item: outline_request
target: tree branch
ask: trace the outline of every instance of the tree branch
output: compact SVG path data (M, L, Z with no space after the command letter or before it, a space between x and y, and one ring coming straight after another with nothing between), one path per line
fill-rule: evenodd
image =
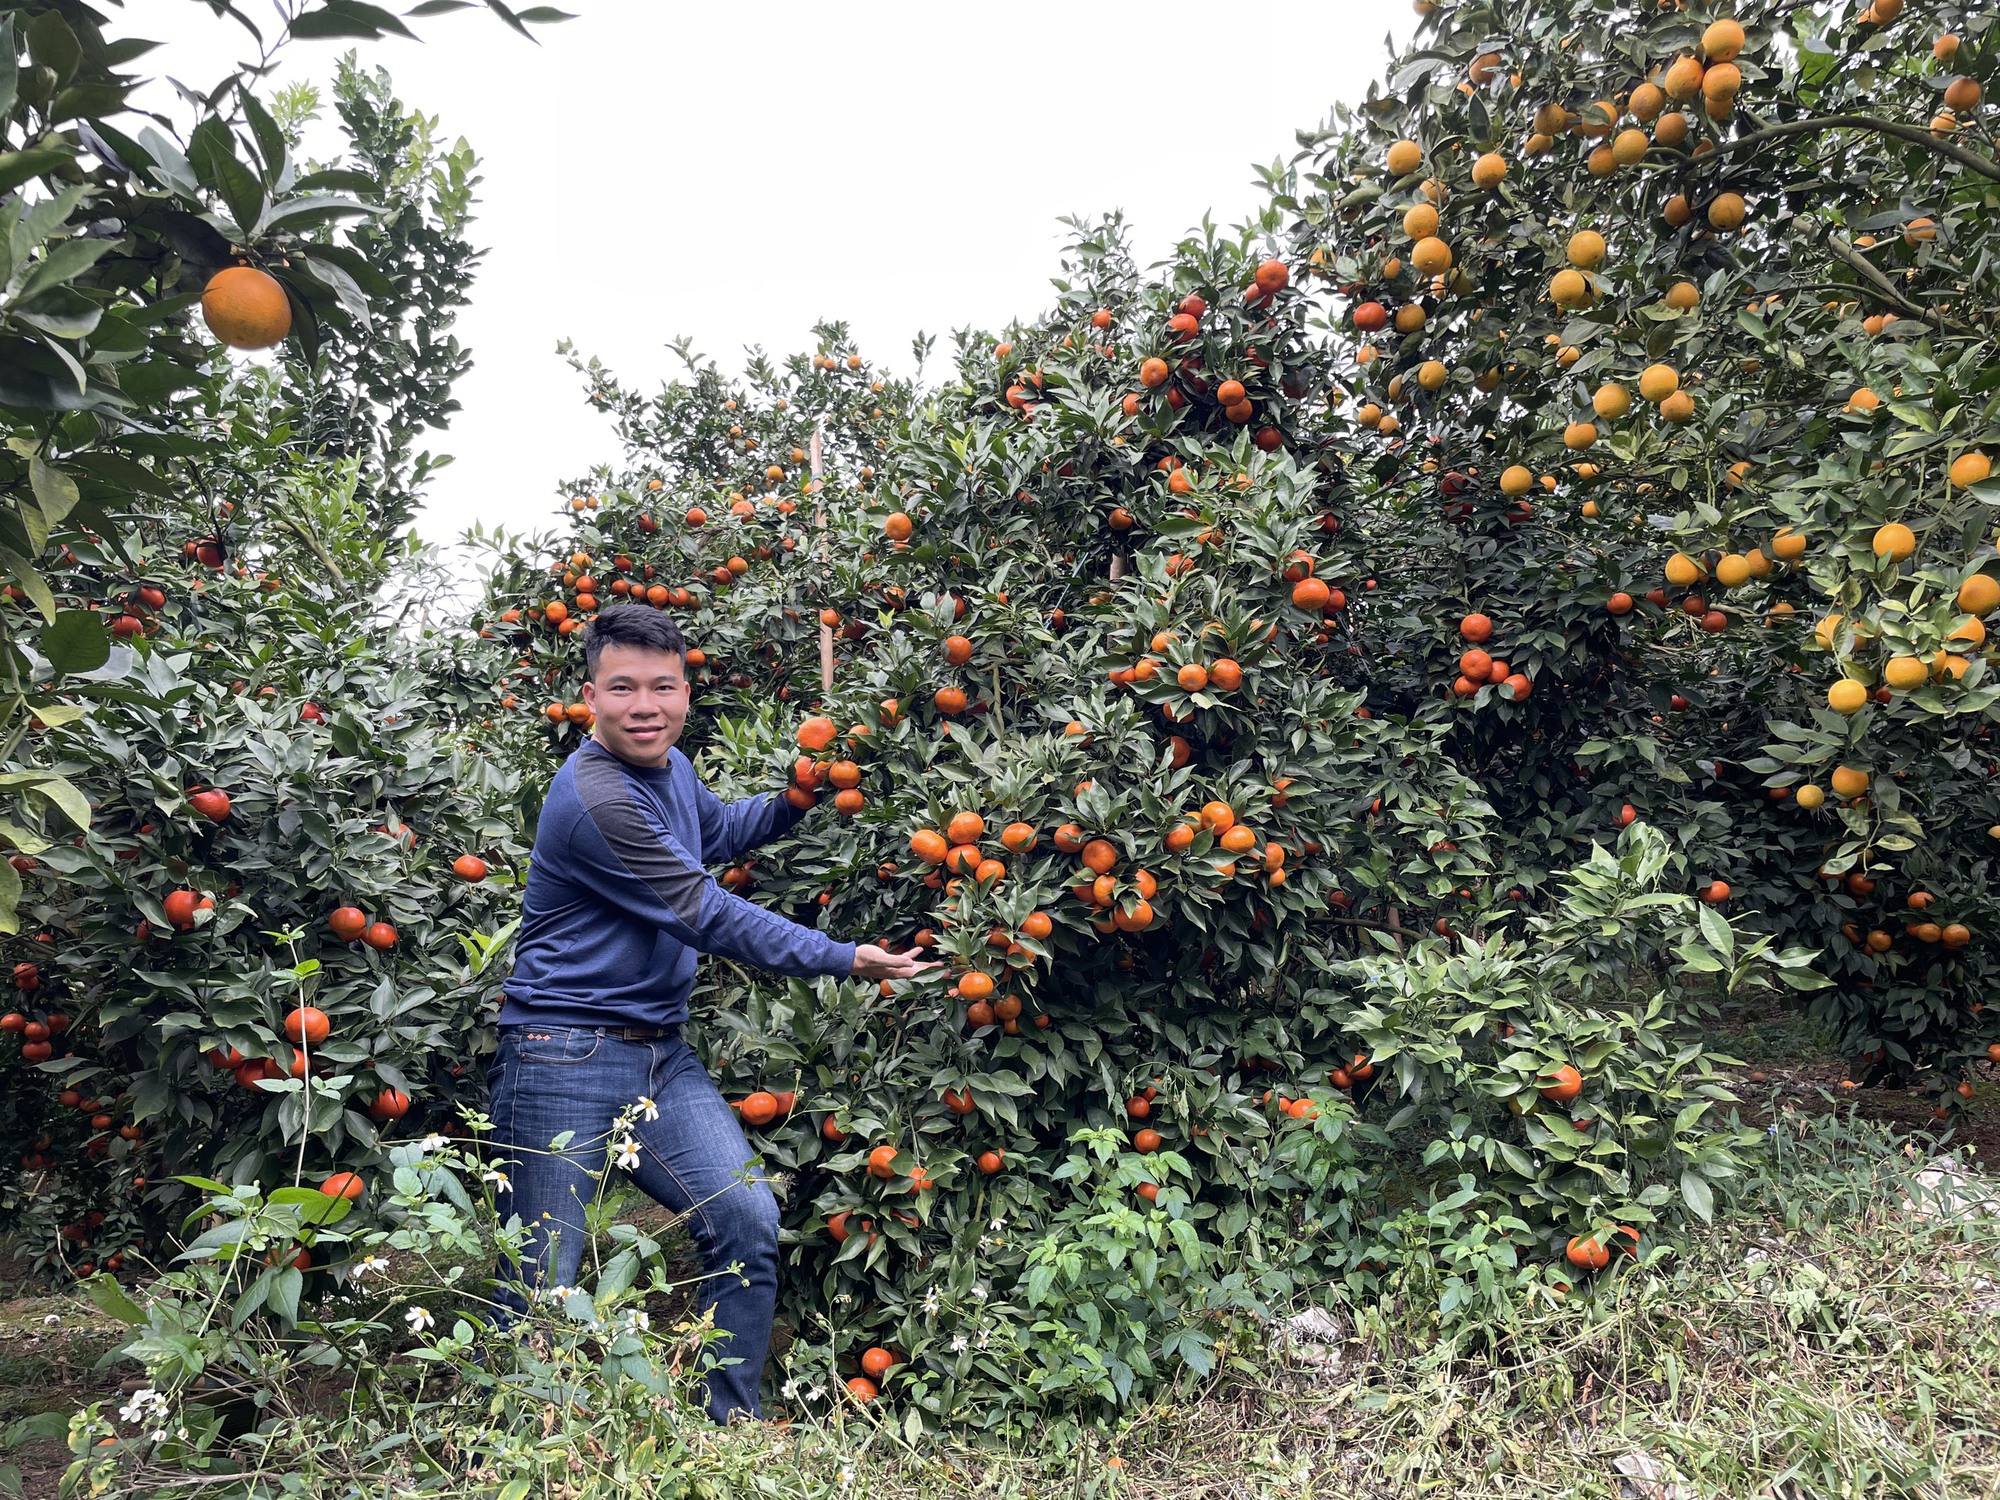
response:
M1762 127L1747 134L1716 143L1715 149L1693 158L1691 164L1697 166L1716 161L1730 152L1780 138L1842 128L1871 130L1925 148L1993 181L2000 182L2000 164L1930 133L1929 129L1863 115L1837 115L1811 118Z

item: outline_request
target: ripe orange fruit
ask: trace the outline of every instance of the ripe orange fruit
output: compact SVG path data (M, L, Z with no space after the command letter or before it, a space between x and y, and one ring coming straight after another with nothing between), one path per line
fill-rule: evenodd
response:
M1032 849L1037 841L1037 832L1033 825L1023 822L1017 821L1009 824L1003 829L1000 837L1003 847L1013 853L1020 853Z
M1083 864L1099 876L1107 875L1117 864L1117 853L1114 845L1104 839L1093 839L1084 846L1081 852Z
M922 829L911 835L910 850L926 863L934 865L942 864L949 851L949 844L945 837L934 830Z
M1133 1148L1141 1154L1150 1154L1157 1151L1163 1143L1163 1138L1159 1132L1150 1128L1146 1128L1136 1132L1132 1139Z
M994 1175L1003 1169L1004 1155L1000 1150L989 1150L980 1154L976 1164L983 1175Z
M1461 636L1467 641L1483 644L1491 639L1494 631L1493 623L1487 615L1474 612L1463 617L1459 626Z
M879 1179L888 1179L894 1176L893 1162L897 1154L897 1147L884 1144L871 1149L868 1159L868 1173Z
M1330 587L1325 581L1315 577L1305 577L1293 585L1291 599L1294 606L1309 613L1321 613L1329 602L1331 595Z
M466 881L475 883L483 880L489 872L486 862L475 855L466 854L458 857L453 864L454 873Z
M321 1046L330 1034L330 1021L323 1011L311 1006L302 1006L295 1009L285 1018L284 1029L287 1039L295 1045Z
M947 825L946 836L953 845L975 845L985 834L985 819L979 814L968 811L955 813Z
M340 1172L330 1176L321 1183L319 1191L328 1196L355 1200L362 1196L365 1185L360 1177L352 1172Z
M1187 663L1178 670L1176 678L1178 685L1184 690L1190 692L1199 691L1207 686L1209 678L1208 670L1199 663Z
M855 1376L846 1381L845 1387L856 1401L864 1404L874 1401L880 1392L874 1382L862 1376Z
M1570 1064L1564 1064L1544 1074L1553 1081L1541 1087L1540 1094L1551 1102L1566 1103L1578 1097L1581 1093L1583 1081L1579 1072Z
M1038 941L1045 939L1052 934L1052 919L1044 912L1037 910L1029 914L1022 922L1021 930L1023 934Z
M1602 1269L1609 1264L1610 1251L1594 1239L1571 1237L1566 1248L1566 1257L1571 1264L1580 1268L1595 1270Z
M832 719L823 716L813 716L803 722L797 732L797 742L804 749L815 752L825 750L837 736L837 727Z
M1139 376L1141 384L1148 389L1157 389L1166 384L1170 377L1171 372L1165 360L1156 356L1148 358L1142 362Z
M393 1088L384 1088L369 1105L370 1116L379 1122L399 1119L406 1115L410 1107L410 1100L408 1094Z
M328 917L328 928L342 941L351 942L359 938L368 926L368 920L364 912L354 906L344 906L335 909Z
M979 970L972 970L963 975L959 981L959 995L967 1001L979 1001L988 999L995 991L997 985L991 975Z
M284 287L268 273L255 267L235 266L218 271L205 285L201 300L203 319L216 338L227 347L249 350L266 349L280 343L289 333L293 317Z
M877 1346L870 1348L863 1353L860 1363L865 1374L878 1380L885 1375L896 1362L896 1358L888 1349Z
M741 1100L740 1109L744 1124L759 1127L768 1124L777 1117L779 1111L777 1098L769 1091L756 1091Z

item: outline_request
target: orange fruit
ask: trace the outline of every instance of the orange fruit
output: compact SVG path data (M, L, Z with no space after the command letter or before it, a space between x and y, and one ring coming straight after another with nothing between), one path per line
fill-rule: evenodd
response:
M201 300L203 319L216 338L227 347L249 350L269 348L281 342L291 332L292 314L284 287L268 273L255 267L233 266L219 271L207 281Z

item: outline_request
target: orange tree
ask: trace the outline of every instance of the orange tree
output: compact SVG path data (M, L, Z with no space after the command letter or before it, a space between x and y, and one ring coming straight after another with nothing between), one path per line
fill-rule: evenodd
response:
M1679 892L1686 860L1652 828L1528 883L1560 909L1499 920L1531 904L1504 859L1523 842L1461 759L1454 724L1406 690L1391 656L1409 605L1390 597L1401 512L1376 476L1349 476L1325 398L1333 371L1315 296L1266 248L1276 212L1249 231L1189 239L1159 275L1134 268L1115 223L1081 227L1049 314L995 337L961 335L953 374L922 393L876 377L830 326L818 353L733 383L702 364L646 402L588 366L590 398L617 413L627 458L572 489L570 532L495 573L481 628L516 642L513 723L565 751L584 729L577 633L596 610L635 600L675 612L689 629L702 770L729 796L783 785L833 794L790 838L721 873L724 886L836 931L924 945L950 958L952 980L919 987L779 984L717 965L697 999L700 1043L768 1160L786 1169L787 1303L814 1362L869 1399L887 1382L922 1420L1001 1423L1023 1401L1126 1398L1177 1368L1213 1368L1218 1317L1262 1311L1308 1285L1405 1299L1416 1319L1463 1322L1565 1286L1687 1210L1706 1216L1738 1146L1708 1054L1674 1032L1688 1001L1666 978L1687 965L1741 987L1803 972L1805 954L1746 939ZM820 476L809 465L814 425L828 437ZM1660 981L1632 1000L1635 969Z
M1990 207L2000 176L1989 100L2000 42L1984 7L1675 5L1430 5L1414 47L1358 107L1340 109L1277 187L1298 250L1334 289L1343 410L1397 532L1381 570L1398 618L1380 661L1401 702L1448 731L1452 754L1492 799L1512 837L1501 857L1524 887L1635 812L1673 829L1693 893L1740 911L1753 929L1824 951L1814 1010L1867 1079L1923 1068L1947 1104L1974 1060L1999 1056L2000 1022L1983 1004L1996 976L1994 686L1984 618L1998 605L1989 470L1999 436Z
M473 1052L487 934L505 922L459 855L483 854L504 877L518 852L512 781L466 748L492 674L465 646L393 629L383 589L436 582L387 538L426 467L414 439L445 408L454 360L408 368L404 341L444 353L472 254L462 235L472 157L434 142L374 78L344 67L334 88L350 150L344 161L311 171L292 156L311 97L267 107L255 87L286 35L374 36L403 27L389 11L336 4L287 4L260 57L199 102L180 137L131 108L129 63L149 46L76 6L0 8L0 184L13 228L0 289L0 402L10 435L1 459L0 785L13 803L1 826L0 916L14 996L0 1011L1 1218L44 1268L81 1271L153 1245L186 1193L168 1174L194 1170L243 1180L317 1168L372 1145L377 1125L448 1099ZM325 920L344 901L385 922L379 946L340 941ZM232 367L221 346L278 348L275 365ZM312 1022L286 1023L308 995L331 1029Z

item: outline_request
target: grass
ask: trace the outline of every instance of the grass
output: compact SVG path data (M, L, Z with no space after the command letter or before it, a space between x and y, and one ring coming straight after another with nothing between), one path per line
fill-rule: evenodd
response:
M642 1494L819 1500L855 1495L924 1500L946 1497L1113 1496L1371 1500L1410 1496L1575 1497L1921 1497L1938 1500L2000 1493L2000 1224L1976 1206L1913 1211L1929 1152L1885 1127L1839 1114L1789 1118L1723 1221L1678 1251L1456 1344L1413 1337L1393 1297L1375 1308L1338 1310L1339 1337L1312 1356L1263 1343L1241 1348L1211 1381L1182 1383L1148 1405L1096 1424L1055 1416L1031 1435L997 1445L928 1438L907 1444L894 1422L857 1414L775 1430L692 1431L661 1418L660 1451L683 1442L677 1465L646 1486L608 1480L617 1456L553 1470L534 1496ZM108 1341L100 1322L69 1303L12 1304L0 1334L0 1413L19 1415L56 1394L78 1401L76 1379ZM133 1487L121 1480L106 1495L234 1494L212 1482L192 1488ZM40 1308L63 1308L65 1339L40 1337ZM493 1494L490 1482L424 1494ZM377 1491L312 1487L314 1497ZM116 1387L114 1370L96 1377L98 1394Z

